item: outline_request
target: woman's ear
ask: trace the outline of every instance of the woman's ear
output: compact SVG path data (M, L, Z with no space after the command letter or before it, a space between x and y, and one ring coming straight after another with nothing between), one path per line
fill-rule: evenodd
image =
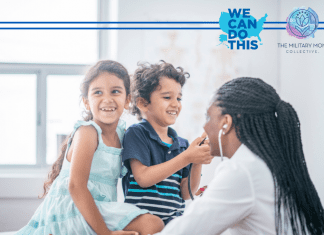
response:
M223 120L222 119L222 124L223 134L225 134L229 132L230 132L230 131L232 128L233 120L231 115L227 114L225 114Z
M136 105L140 110L140 111L145 113L146 111L147 113L148 108L149 107L147 107L149 103L142 97L138 97L136 100L137 105Z
M90 108L90 107L88 99L87 99L84 97L82 97L82 100L84 105L87 111L88 110L89 112Z
M126 97L126 101L124 107L124 108L128 110L129 109L129 105L131 100L131 95L130 94Z

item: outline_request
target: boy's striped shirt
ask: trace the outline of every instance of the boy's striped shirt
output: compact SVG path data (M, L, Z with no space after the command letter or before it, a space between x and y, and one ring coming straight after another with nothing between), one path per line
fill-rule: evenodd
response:
M178 174L174 174L169 177L161 182L148 188L141 188L135 180L133 174L130 174L128 192L124 202L133 204L137 206L142 209L147 209L153 214L160 217L164 221L181 215L183 213L185 206L185 201L181 198L180 189L180 184L182 176Z
M125 198L125 202L136 205L141 208L149 210L153 214L159 216L166 224L175 217L182 215L183 211L185 207L185 203L181 196L180 185L182 179L188 177L189 165L181 169L164 180L148 188L141 188L135 180L130 165L130 161L134 159L138 160L144 165L148 167L166 162L172 159L187 149L189 145L188 141L180 137L178 137L176 132L172 128L168 127L168 134L173 140L172 144L163 143L159 136L149 122L144 119L140 123L132 125L126 132L123 141L123 147L122 158L124 163L128 170L128 172L123 179L122 182Z

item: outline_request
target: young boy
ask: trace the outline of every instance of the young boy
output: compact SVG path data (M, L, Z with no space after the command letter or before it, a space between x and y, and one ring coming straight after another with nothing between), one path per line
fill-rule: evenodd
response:
M123 186L125 197L125 202L134 204L140 208L147 209L153 214L159 216L166 224L175 217L180 216L183 212L185 205L184 201L190 198L188 187L188 174L189 164L193 163L191 175L191 188L194 194L197 190L199 185L201 174L201 164L209 164L212 158L208 144L199 145L204 136L198 138L189 146L188 141L178 136L176 132L168 126L174 124L181 110L181 90L186 80L186 74L181 67L176 69L172 65L162 61L162 63L156 64L140 64L140 66L135 72L132 82L132 113L136 115L142 122L133 125L126 131L123 143L123 150L122 157L125 165L128 169L128 173L123 179Z

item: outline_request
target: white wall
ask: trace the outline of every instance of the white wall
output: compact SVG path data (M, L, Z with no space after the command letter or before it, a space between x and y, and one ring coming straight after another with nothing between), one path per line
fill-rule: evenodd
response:
M47 174L48 169L35 170L31 169L19 170L12 170L9 169L0 171L0 232L9 231L13 231L17 230L26 225L37 208L43 199L38 199L38 197L43 191L43 183Z
M139 60L154 63L161 59L172 63L176 66L181 66L192 75L183 89L183 109L175 127L179 134L191 141L203 132L204 115L210 96L219 86L229 79L241 76L260 77L276 88L284 100L290 102L296 110L300 118L304 150L310 174L324 204L324 185L321 181L324 177L322 169L324 165L324 152L320 145L324 142L324 126L321 122L324 118L324 79L321 73L323 62L324 49L320 50L320 54L286 54L284 50L277 49L277 42L324 42L324 31L317 31L314 39L300 40L290 37L285 30L263 30L260 35L264 45L255 51L231 51L220 46L216 47L221 30L209 31L136 30L117 31L118 39L117 60L126 66L132 74ZM314 0L310 2L300 1L254 1L250 0L242 1L226 1L162 0L149 1L145 0L128 1L122 0L119 3L118 21L218 21L221 11L225 11L229 8L249 7L253 16L258 19L268 13L267 21L284 21L294 7L299 7L306 4L312 7L317 13L320 19L324 19L324 6L320 0ZM31 176L13 176L11 170L0 173L0 231L17 230L26 224L41 201L37 199L37 195L42 192L42 185L46 175L45 171L39 173L37 177ZM215 159L212 165L204 166L201 186L209 183L219 159ZM128 125L136 120L133 118L128 118Z
M37 208L41 202L42 201L37 199L21 198L17 199L13 198L10 198L6 199L0 199L1 209L0 232L9 231L15 231L26 225Z

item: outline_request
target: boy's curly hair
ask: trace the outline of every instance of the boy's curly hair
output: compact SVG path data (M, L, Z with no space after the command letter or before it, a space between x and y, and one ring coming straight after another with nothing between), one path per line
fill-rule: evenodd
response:
M156 64L151 64L146 62L142 63L138 62L138 67L132 77L131 86L131 106L130 113L137 116L138 120L142 120L142 116L140 110L137 106L137 102L138 102L137 98L141 97L145 99L150 104L150 97L153 92L158 89L161 78L165 77L173 79L177 82L183 87L186 81L190 76L188 72L184 72L184 69L181 67L174 68L173 65L162 60Z

